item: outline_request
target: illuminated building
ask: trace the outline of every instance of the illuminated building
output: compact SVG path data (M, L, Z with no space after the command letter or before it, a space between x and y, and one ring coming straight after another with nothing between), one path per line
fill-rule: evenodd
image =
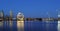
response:
M17 15L17 25L18 31L24 31L24 15L23 14L19 12Z
M3 26L4 14L3 10L1 11L0 12L0 27L3 31Z

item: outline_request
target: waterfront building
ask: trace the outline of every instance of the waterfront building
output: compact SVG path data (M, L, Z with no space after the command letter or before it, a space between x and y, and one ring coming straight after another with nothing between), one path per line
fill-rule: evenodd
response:
M24 16L20 11L17 15L17 27L18 31L24 31Z
M3 30L3 26L4 14L3 10L1 11L0 12L0 29Z

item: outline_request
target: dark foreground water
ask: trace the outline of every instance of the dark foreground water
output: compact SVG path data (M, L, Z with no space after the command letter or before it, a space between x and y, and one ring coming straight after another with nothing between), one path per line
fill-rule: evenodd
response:
M58 22L56 21L45 22L47 21L43 22L45 21L25 21L24 24L24 31L58 31L57 26L58 26ZM3 25L3 27L0 27L0 31L17 31L17 25L16 21L13 21L13 26L11 28L9 24L8 25L9 21L7 24L6 20Z
M40 22L36 21L32 22L34 21L30 22L32 21L28 22L26 20L25 25L25 31L57 31L57 25L58 25L57 21L53 22L52 21L50 22Z

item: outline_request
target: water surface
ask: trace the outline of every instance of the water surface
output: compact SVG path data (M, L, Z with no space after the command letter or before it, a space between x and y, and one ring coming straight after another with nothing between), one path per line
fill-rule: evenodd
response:
M42 21L24 21L24 31L58 31L58 21L48 21L50 22ZM1 30L6 31L17 31L17 22L15 21L13 21L12 25L13 23L12 27L10 27L9 22L5 21L3 22L3 26L0 26L0 31L3 31ZM1 23L0 22L0 24L1 24ZM3 28L2 29L2 27L3 27Z

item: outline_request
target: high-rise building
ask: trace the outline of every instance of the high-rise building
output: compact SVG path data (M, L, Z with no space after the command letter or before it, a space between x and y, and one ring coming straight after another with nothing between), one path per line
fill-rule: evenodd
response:
M12 20L13 14L11 9L10 12L10 20Z
M2 11L0 11L0 18L4 17L4 12Z
M58 12L58 17L60 17L60 12Z

